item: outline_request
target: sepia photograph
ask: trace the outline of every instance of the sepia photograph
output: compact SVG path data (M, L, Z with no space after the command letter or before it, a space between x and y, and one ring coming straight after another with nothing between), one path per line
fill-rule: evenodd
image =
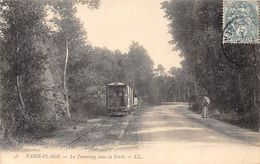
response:
M47 164L68 164L72 163L83 164L147 164L260 164L260 16L260 0L255 0L0 0L0 164L28 164L32 163Z

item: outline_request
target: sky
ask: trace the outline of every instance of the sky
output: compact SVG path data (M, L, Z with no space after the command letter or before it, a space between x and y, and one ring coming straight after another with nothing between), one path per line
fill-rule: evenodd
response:
M147 50L155 65L162 64L167 70L174 66L179 68L181 59L179 56L180 51L173 51L173 45L167 44L171 39L171 35L168 34L167 19L163 17L165 12L161 9L160 3L164 0L101 0L101 6L96 10L91 10L87 8L87 6L82 5L78 7L78 14L87 32L88 39L92 44L94 46L109 48L111 50L119 50L122 52L128 52L129 45L134 41L139 42Z

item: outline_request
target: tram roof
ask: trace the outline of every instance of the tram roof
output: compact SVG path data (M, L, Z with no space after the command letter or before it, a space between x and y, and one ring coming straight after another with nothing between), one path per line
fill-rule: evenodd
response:
M126 86L127 84L122 83L118 82L114 82L106 85L111 86Z

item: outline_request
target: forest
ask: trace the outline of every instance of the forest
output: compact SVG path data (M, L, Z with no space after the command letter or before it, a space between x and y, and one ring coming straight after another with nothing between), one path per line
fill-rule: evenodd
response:
M165 101L188 101L186 83L184 83L186 76L183 69L173 67L168 73L162 65L155 66L147 51L140 43L133 41L129 46L128 52L123 53L118 50L114 51L108 49L104 47L93 47L87 37L87 33L77 15L77 5L86 5L91 10L99 9L100 0L85 0L79 1L67 0L55 1L43 0L39 1L35 0L0 0L0 68L0 76L1 78L0 87L1 130L4 131L4 139L25 142L29 139L39 139L46 136L52 131L67 123L78 121L85 121L89 118L98 117L106 114L105 101L105 85L112 82L122 82L134 87L136 95L144 105L158 105Z
M106 115L105 100L105 85L112 82L123 82L133 87L142 105L159 105L167 101L182 102L189 102L190 108L196 112L200 112L200 101L202 95L207 95L211 99L210 112L216 114L219 119L232 122L241 126L258 130L259 126L259 105L260 101L259 80L259 46L252 44L248 45L222 44L222 0L172 0L164 1L161 6L165 13L165 17L169 22L168 26L172 39L169 43L176 49L180 50L183 58L182 68L173 67L168 71L160 64L155 66L146 49L137 41L133 41L129 46L128 52L112 51L107 48L93 46L87 37L87 32L77 15L77 5L86 5L91 10L97 10L101 4L100 0L83 0L79 1L67 0L54 1L44 0L0 0L0 107L1 129L4 133L4 138L8 140L14 139L22 142L29 138L38 139L48 135L52 131L67 123L75 121L85 121L90 118Z
M208 95L212 101L211 106L211 110L215 110L222 115L224 120L230 121L243 127L259 130L260 118L259 112L260 98L260 86L259 82L260 78L259 59L259 44L223 44L223 37L222 17L223 9L223 4L222 0L171 0L162 2L162 8L165 12L165 16L170 22L168 26L169 32L172 36L171 44L177 49L181 50L183 58L182 67L187 73L188 77L188 84L193 102L193 110L198 112L199 108L198 97L204 94Z

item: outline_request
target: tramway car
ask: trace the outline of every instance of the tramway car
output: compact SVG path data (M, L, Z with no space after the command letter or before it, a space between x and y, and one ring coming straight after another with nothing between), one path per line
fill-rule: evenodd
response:
M135 107L136 106L134 102L134 92L133 88L126 84L118 82L114 82L106 85L106 107L109 113L109 115L126 115L131 113L131 112Z

